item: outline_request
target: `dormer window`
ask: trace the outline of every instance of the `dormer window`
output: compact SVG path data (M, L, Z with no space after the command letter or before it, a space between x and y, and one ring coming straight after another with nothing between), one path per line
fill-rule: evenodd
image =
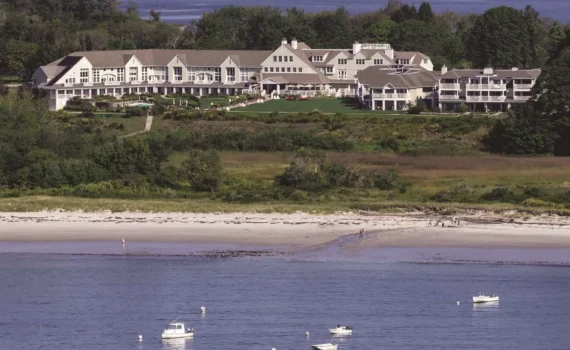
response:
M315 62L323 62L323 56L312 56L312 61Z
M333 67L326 67L326 73L332 74L333 72Z
M341 65L346 65L347 63L347 59L339 58L338 60L338 64Z
M404 65L408 65L410 64L410 60L408 59L399 59L398 62L398 64Z
M374 59L374 65L383 65L383 59Z
M356 64L359 65L364 65L365 63L365 59L356 59Z

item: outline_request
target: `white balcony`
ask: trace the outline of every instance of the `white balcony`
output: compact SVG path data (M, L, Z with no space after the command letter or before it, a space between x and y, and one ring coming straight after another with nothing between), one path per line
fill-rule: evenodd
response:
M84 85L82 86L87 87L92 87L93 85L93 83L89 83L87 82L82 84Z
M441 84L440 86L440 90L460 90L460 84Z
M520 101L526 101L532 97L530 96L513 96L513 100Z
M120 85L120 82L118 81L105 81L103 82L105 86L116 86Z
M467 84L467 89L472 90L506 90L506 84Z
M130 84L141 84L141 81L137 80L132 80L131 79Z
M459 95L440 95L439 98L441 100L459 100L461 99Z
M65 83L64 82L63 87L73 87L74 84L72 83Z
M466 96L466 101L469 102L504 102L506 98L506 96Z
M534 86L531 84L515 84L513 85L515 90L529 90Z
M387 93L388 94L380 93L373 93L372 96L376 99L409 99L409 94L405 94Z
M489 97L489 101L494 102L504 102L506 100L506 96L487 96Z
M164 84L165 82L165 80L150 80L149 79L148 84Z
M181 84L183 83L182 79L178 80L171 81L171 84Z

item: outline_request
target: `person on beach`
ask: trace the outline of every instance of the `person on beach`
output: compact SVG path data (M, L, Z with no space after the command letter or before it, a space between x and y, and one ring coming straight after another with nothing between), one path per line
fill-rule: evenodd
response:
M364 233L364 229L360 229L360 236L363 237Z

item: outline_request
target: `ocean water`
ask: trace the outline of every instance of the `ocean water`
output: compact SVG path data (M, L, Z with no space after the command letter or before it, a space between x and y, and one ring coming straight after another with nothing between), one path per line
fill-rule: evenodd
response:
M300 261L288 258L245 258L229 259L171 256L144 256L2 253L0 259L0 349L60 349L215 350L219 349L278 350L309 349L310 345L336 340L342 350L412 349L487 350L550 350L570 348L569 322L570 318L570 268L551 266L464 264L374 263ZM194 340L162 341L159 334L168 322L178 317L197 332ZM473 306L469 298L479 291L500 294L500 304ZM334 339L326 331L337 324L348 324L354 327L354 336ZM205 316L200 314L200 306L208 307ZM143 342L138 341L138 334L143 335Z
M148 17L151 9L159 10L162 14L162 19L172 23L187 24L190 20L199 18L203 12L207 12L225 5L248 6L257 6L261 5L282 8L297 7L310 12L329 10L335 10L338 6L343 6L353 13L373 11L385 7L387 0L374 1L364 0L319 0L315 1L293 0L284 1L268 0L262 3L254 0L205 0L201 1L173 0L158 1L154 0L134 0L138 5L141 16ZM480 13L494 6L504 5L523 9L527 4L531 5L543 15L565 23L570 21L570 1L566 0L458 0L431 0L430 2L434 11L441 12L449 10L461 13ZM404 0L405 3L419 5L423 0Z

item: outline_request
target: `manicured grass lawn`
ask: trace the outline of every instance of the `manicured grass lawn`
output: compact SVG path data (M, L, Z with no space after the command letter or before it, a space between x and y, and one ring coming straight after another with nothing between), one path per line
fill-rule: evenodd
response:
M224 102L228 102L229 101L229 97L222 97L224 98L218 97L202 97L204 98L200 98L200 107L201 109L205 109L210 108L211 104L212 103L216 104L217 103Z
M107 125L115 122L124 125L124 130L117 133L121 134L128 134L144 130L145 125L146 121L146 117L133 117L127 118L123 117L123 114L96 114L95 117L100 120L104 120Z
M354 99L313 98L313 99L298 101L299 100L289 101L284 99L276 100L272 100L259 104L253 104L246 107L233 109L236 111L261 112L310 112L314 110L318 110L322 113L372 113L374 112L362 109L356 104Z

